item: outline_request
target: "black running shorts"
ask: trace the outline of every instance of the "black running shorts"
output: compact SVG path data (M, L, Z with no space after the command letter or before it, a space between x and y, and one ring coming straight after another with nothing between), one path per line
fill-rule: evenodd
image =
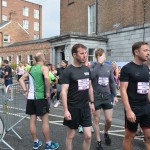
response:
M50 104L49 106L49 101L45 99L41 100L27 100L26 110L26 114L39 116L43 116L44 114L49 113L49 108Z
M130 122L126 117L126 114L125 117L125 128L132 132L136 132L138 128L138 124L140 124L140 127L143 129L147 129L145 128L150 129L150 113L148 114L142 115L140 116L136 116L136 122L134 123Z
M72 120L68 120L70 121L64 119L64 120L63 124L67 126L72 129L77 129L79 126L80 125L83 127L88 127L92 126L91 114L90 109L88 104L86 107L80 108L69 107L68 109L71 114Z

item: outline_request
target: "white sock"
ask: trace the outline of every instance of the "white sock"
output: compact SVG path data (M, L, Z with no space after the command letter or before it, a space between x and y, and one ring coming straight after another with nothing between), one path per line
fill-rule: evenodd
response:
M51 145L51 141L47 141L49 142L46 142L46 144Z
M33 141L36 142L38 143L39 140L37 139Z

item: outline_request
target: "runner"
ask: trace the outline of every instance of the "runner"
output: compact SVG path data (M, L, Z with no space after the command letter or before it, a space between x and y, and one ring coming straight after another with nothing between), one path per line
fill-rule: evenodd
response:
M58 148L60 144L50 141L49 128L49 121L48 117L49 109L49 103L50 93L49 74L48 76L49 71L48 67L44 66L45 59L44 54L41 53L37 53L35 57L36 64L30 69L30 71L25 73L19 80L22 87L24 91L27 98L26 114L29 114L30 116L30 130L34 141L33 144L33 149L37 149L42 145L42 141L39 140L37 136L36 125L37 120L37 116L40 116L42 121L42 130L45 140L46 144L45 146L45 150L53 150ZM28 92L25 84L25 80L29 77L29 81L30 87Z
M54 106L54 108L58 107L61 103L60 96L61 91L62 79L63 72L67 66L68 64L68 63L66 60L62 60L61 65L61 67L57 69L56 79L57 78L58 79L57 90L57 98L56 102Z
M73 149L72 142L75 135L75 130L78 129L79 125L82 125L83 129L84 138L82 150L88 150L90 149L91 141L91 126L92 124L91 119L91 115L94 111L94 107L93 102L94 104L93 95L93 89L91 83L90 71L89 68L84 65L82 65L86 60L86 48L84 45L80 44L75 44L72 48L73 64L69 66L65 69L63 73L62 84L62 100L64 111L64 122L63 124L67 126L66 148L66 150L71 150ZM90 111L91 108L91 113Z
M148 59L149 53L149 48L148 43L144 42L138 42L133 44L132 48L132 52L134 57L133 61L124 66L121 71L120 82L120 87L122 100L125 110L125 136L123 142L123 149L126 150L132 150L132 141L134 138L139 124L142 129L144 134L145 140L146 150L150 150L150 109L149 82L149 69L146 64L142 64Z
M93 117L94 118L93 122L93 126L95 130L96 137L97 143L96 148L99 150L103 150L102 143L101 145L100 130L99 124L100 120L100 114L102 108L104 113L105 118L104 137L106 145L111 145L111 140L108 134L108 131L111 126L113 110L113 105L112 101L111 92L113 93L114 97L114 103L116 104L118 101L116 91L116 87L115 85L113 71L112 66L105 64L104 61L106 60L105 53L103 49L99 49L95 51L95 56L97 60L97 63L94 63L92 67L91 65L91 73L92 83L94 91L94 99L95 111Z

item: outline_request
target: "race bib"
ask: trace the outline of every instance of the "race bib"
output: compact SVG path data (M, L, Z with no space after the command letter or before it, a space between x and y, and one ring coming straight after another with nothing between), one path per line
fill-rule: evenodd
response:
M78 82L78 89L79 91L84 90L90 89L89 88L89 78L85 79L79 79Z
M108 77L99 77L98 80L98 84L102 86L107 86L109 82L109 81Z
M140 94L147 94L149 90L149 83L147 82L138 82L137 87L137 93Z

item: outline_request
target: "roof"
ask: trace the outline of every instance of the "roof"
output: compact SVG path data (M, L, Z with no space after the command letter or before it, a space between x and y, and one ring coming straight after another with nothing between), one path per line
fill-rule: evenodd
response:
M37 40L33 40L20 42L16 42L6 46L5 47L17 46L22 45L32 44L46 42L56 42L60 40L63 40L71 38L81 39L90 40L98 41L102 41L106 42L108 39L102 36L92 35L78 33L72 32L68 32L70 33L66 33L61 35L48 38L41 39Z
M2 28L11 22L10 19L9 21L5 21L1 23L0 24L0 30Z

